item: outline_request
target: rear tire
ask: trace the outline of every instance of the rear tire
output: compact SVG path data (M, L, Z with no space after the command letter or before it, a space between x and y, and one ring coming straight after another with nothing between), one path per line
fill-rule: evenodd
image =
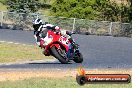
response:
M51 49L51 51L54 57L58 59L62 64L67 64L68 62L64 57L60 55L55 46L54 45Z
M80 53L78 53L77 56L74 57L73 61L77 63L82 63L83 61L83 55Z

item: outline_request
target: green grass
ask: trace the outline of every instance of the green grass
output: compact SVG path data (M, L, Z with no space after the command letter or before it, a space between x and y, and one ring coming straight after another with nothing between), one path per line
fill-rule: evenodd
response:
M0 88L132 88L132 83L128 84L86 84L83 86L78 85L75 79L76 78L69 77L67 78L62 78L64 79L60 78L61 79L57 78L58 79L52 78L32 78L23 80L13 81L8 81L0 82Z
M37 12L40 12L45 15L48 16L50 15L50 9L41 9Z
M42 53L42 49L37 46L22 45L18 45L5 43L0 43L0 63L11 62L26 61L38 60L42 60L46 58L47 59L48 58L52 58L50 57L45 57Z
M0 11L7 11L7 6L2 4L1 2L0 4Z

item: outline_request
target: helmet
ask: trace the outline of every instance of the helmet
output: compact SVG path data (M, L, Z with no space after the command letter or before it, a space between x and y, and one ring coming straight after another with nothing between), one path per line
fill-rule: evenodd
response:
M43 23L41 19L35 19L33 22L33 26L34 30L38 30L39 28Z

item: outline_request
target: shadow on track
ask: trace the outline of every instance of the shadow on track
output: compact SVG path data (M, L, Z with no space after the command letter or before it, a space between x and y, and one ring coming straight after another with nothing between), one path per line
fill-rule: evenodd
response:
M31 63L27 63L30 64L63 64L59 62L33 62ZM66 64L74 64L70 62L68 63Z

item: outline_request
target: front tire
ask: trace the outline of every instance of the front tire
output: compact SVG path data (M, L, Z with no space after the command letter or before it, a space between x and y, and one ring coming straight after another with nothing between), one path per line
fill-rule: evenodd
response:
M54 45L51 49L51 51L54 57L58 59L62 64L67 64L68 62L68 60L61 55L58 51Z

